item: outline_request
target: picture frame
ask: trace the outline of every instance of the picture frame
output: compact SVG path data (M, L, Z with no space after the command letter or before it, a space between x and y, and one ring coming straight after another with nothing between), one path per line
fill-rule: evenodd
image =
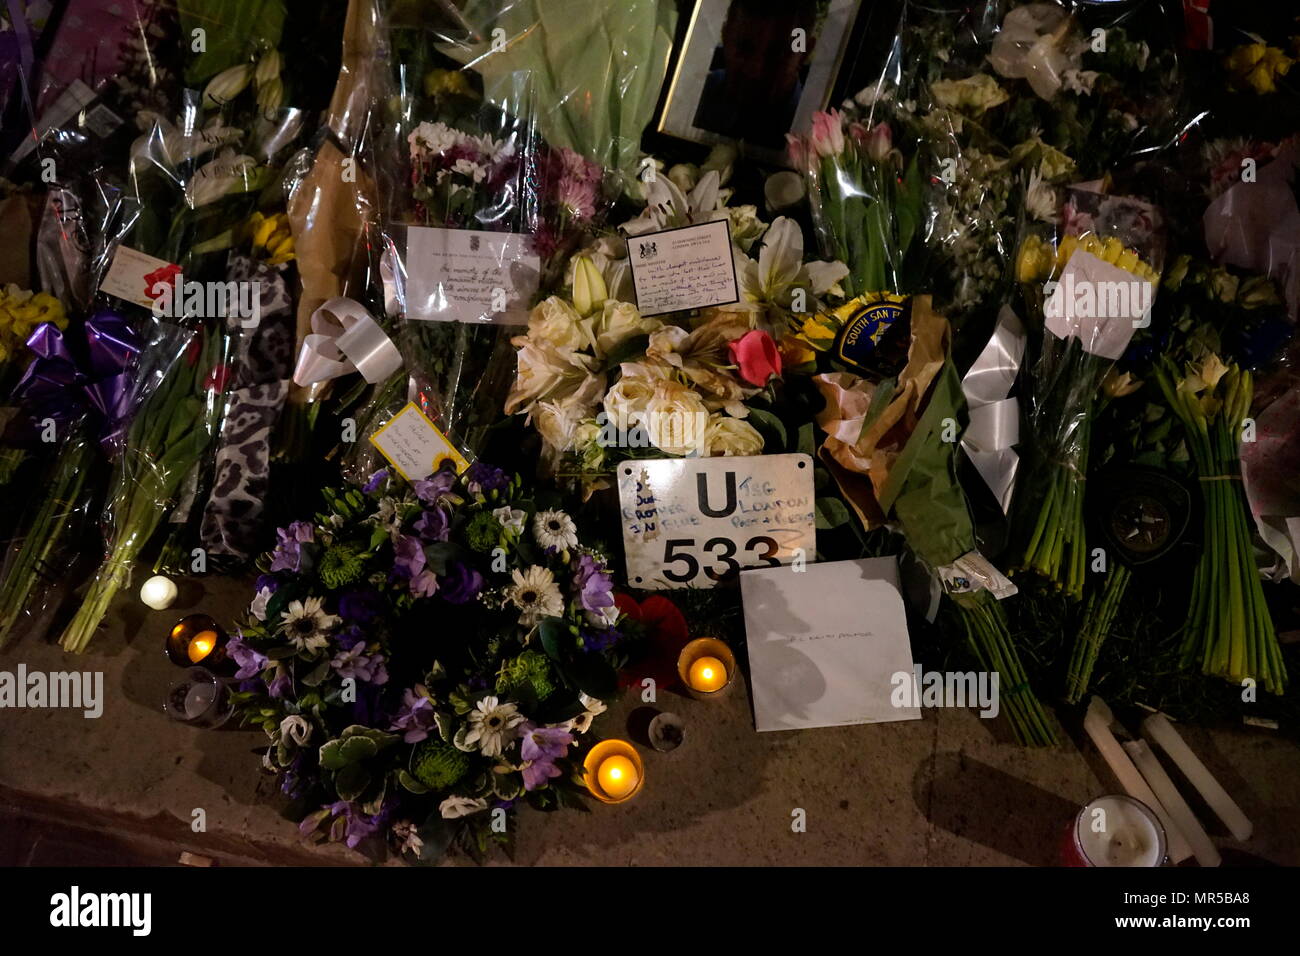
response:
M656 121L657 134L710 146L724 142L742 146L747 156L778 166L789 167L785 146L786 132L806 132L816 111L827 109L863 4L861 0L819 0L815 2L791 2L787 0L696 0L676 52L672 75Z

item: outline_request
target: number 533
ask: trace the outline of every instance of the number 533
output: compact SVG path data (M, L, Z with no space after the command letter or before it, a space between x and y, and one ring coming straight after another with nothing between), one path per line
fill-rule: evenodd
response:
M753 556L743 564L736 559L738 543L729 538L717 537L707 540L700 549L711 565L702 569L705 575L716 582L732 578L745 566L779 567L781 562L776 559L779 543L769 536L756 536L744 543L744 551ZM696 539L670 539L666 541L663 561L665 578L678 583L684 583L696 578L701 573L701 564L693 552L696 546ZM683 570L678 570L674 565L680 565Z

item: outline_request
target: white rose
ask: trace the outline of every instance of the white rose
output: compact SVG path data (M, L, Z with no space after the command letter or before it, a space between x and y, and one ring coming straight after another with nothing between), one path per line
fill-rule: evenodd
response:
M608 419L620 428L626 429L640 421L654 393L657 380L646 367L637 363L625 363L622 367L622 378L607 391L603 402Z
M710 456L748 456L761 454L764 447L764 441L760 433L746 421L714 413L709 420L705 434L705 455Z
M576 391L560 400L539 402L533 409L533 422L545 442L558 452L566 451L573 447L575 433L581 421L594 417L597 403L605 391L606 379L604 373L587 377Z
M658 319L642 317L635 305L610 299L605 302L602 313L596 321L595 328L596 355L603 357L607 355L625 341L638 335L652 333L663 325Z
M284 718L279 727L281 737L289 740L298 747L306 745L312 734L312 726L306 719L298 715L292 715Z
M760 238L768 228L768 224L761 221L757 215L757 207L753 205L741 205L728 208L732 240L743 252L748 253L756 240Z
M558 297L552 296L537 305L530 314L528 325L528 335L531 340L547 343L559 350L581 350L594 344L590 320L584 320L571 305Z
M468 816L488 808L486 800L453 795L446 798L439 805L441 816L445 819L454 819Z
M659 383L645 409L643 423L651 443L666 453L680 455L697 455L703 453L709 413L700 396L692 389L676 381L666 380Z

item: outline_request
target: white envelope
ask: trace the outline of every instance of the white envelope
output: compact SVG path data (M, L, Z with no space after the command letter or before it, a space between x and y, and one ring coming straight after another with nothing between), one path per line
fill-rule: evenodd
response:
M803 572L787 567L746 570L740 574L756 729L768 731L916 719L921 718L919 707L895 707L891 702L896 674L913 675L913 661L895 557L809 564Z

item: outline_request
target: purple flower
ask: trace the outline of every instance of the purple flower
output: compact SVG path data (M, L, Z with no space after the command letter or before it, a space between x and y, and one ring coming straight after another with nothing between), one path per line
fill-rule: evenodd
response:
M370 476L363 486L363 492L369 494L377 490L389 477L389 473L387 469L380 469Z
M234 677L239 680L244 680L258 676L268 663L268 657L260 653L247 644L243 639L242 634L237 634L228 641L226 654L240 666Z
M254 590L258 592L265 590L273 593L278 589L279 581L277 577L273 574L261 574L256 580Z
M402 731L405 743L415 743L425 740L436 726L434 707L432 701L408 688L403 693L403 703L388 730L395 732Z
M366 641L365 631L358 625L353 625L336 632L332 637L341 650L350 650L358 644Z
M485 582L482 576L478 571L463 563L455 562L447 575L439 579L439 593L450 603L459 605L474 600L482 590Z
M372 588L349 591L340 597L338 614L346 621L364 625L373 620L383 610L383 600L378 591Z
M440 508L424 511L413 527L421 539L430 542L448 540L450 528L450 522L446 511Z
M349 649L339 652L331 661L331 666L337 673L340 678L351 678L366 683L381 685L387 682L388 677L383 656L379 653L366 655L366 644L358 642Z
M413 577L410 582L410 590L416 597L431 597L438 591L438 577L431 571L426 569Z
M469 467L466 473L466 480L472 491L476 489L485 492L490 492L506 488L508 480L504 471L494 466L481 462L476 462Z
M548 780L561 775L561 771L554 762L564 756L574 739L573 735L559 727L538 727L527 723L522 729L521 755L524 760L530 762L522 771L526 791L531 791L545 785Z
M292 691L292 681L286 669L281 665L277 665L276 675L267 686L267 691L270 697L279 699L288 696Z
M400 535L394 545L395 558L393 572L395 576L408 579L414 578L424 569L426 557L422 544L418 538L408 535Z
M308 559L306 563L310 568L309 554L304 554L302 544L313 542L313 527L309 522L298 521L290 524L287 529L277 529L278 543L274 551L270 571L285 571L298 572L305 570L304 559Z
M419 480L412 482L412 486L418 498L427 505L436 505L440 498L448 494L456 483L456 472L449 467L444 467L427 480Z
M582 629L582 651L587 652L603 652L610 649L622 639L623 635L620 631L614 628L601 628L597 629Z
M612 577L601 563L589 554L582 554L579 558L574 576L574 587L580 591L580 601L584 610L600 615L605 609L614 605Z
M354 848L363 840L371 836L385 826L392 810L391 801L386 801L377 814L367 815L361 812L355 804L343 800L323 807L303 820L299 830L306 835L316 830L321 822L328 817L335 818L330 827L331 839L342 837L349 848ZM338 826L341 817L344 826Z

